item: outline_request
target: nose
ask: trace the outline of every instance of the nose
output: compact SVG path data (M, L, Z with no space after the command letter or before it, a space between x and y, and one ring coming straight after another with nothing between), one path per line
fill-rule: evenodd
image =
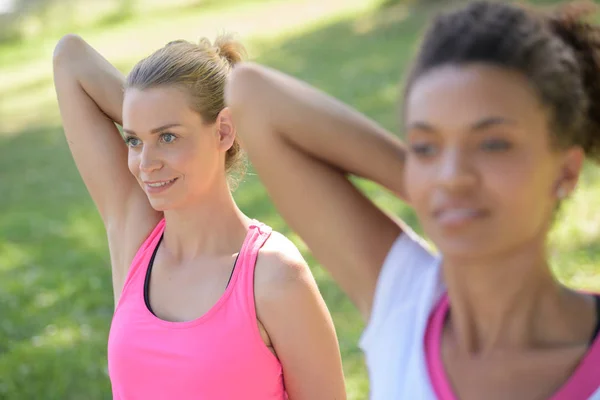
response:
M477 175L466 151L456 148L452 148L444 152L440 160L439 167L437 173L437 184L450 191L465 191L472 187L477 181Z
M153 146L144 145L140 155L139 165L140 171L146 173L150 173L160 169L163 164L156 150L151 147Z

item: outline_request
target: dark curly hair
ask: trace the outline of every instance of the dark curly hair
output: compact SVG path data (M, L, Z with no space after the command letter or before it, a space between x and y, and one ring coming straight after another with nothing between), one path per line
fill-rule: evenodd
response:
M550 11L490 1L476 1L456 10L440 14L433 22L426 33L407 81L405 96L410 90L416 79L435 68L446 65L462 65L470 63L485 63L515 70L525 75L551 113L551 128L557 146L564 147L577 145L583 148L587 156L600 163L600 28L582 19L596 9L593 3L585 2L570 3Z

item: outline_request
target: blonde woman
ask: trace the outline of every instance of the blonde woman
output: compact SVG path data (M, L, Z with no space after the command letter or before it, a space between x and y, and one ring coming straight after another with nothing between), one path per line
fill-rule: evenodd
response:
M79 171L106 227L111 258L115 308L108 343L108 362L114 400L141 399L345 399L345 395L340 356L333 324L314 280L301 255L291 242L264 224L243 214L231 195L231 173L240 170L242 155L230 113L223 100L224 85L233 65L242 59L244 47L229 36L220 36L213 45L206 39L197 44L181 41L172 42L138 63L126 78L80 37L70 34L59 41L54 54L54 78L66 138ZM124 139L115 125L123 125Z

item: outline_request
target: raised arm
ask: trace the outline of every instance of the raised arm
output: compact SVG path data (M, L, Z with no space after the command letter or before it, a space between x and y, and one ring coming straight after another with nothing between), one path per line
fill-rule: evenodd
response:
M115 124L122 122L122 112L124 76L81 38L75 35L67 35L60 40L55 49L53 61L55 86L66 139L80 174L91 196L97 207L107 229L113 265L118 271L117 278L124 273L132 256L131 251L139 245L144 236L158 219L158 213L152 209L145 194L129 171L127 164L127 148Z
M365 319L369 317L376 283L382 263L393 242L401 232L401 227L360 192L348 179L349 173L375 181L403 198L402 174L405 154L405 149L401 141L362 115L323 93L293 78L268 68L249 63L236 68L229 83L226 95L240 136L252 162L280 213L307 244L315 256L330 273L359 309Z
M285 236L274 232L261 250L257 263L255 275L255 293L257 317L267 332L272 346L283 367L283 376L286 390L290 400L346 400L344 376L340 352L334 324L308 266L297 248Z

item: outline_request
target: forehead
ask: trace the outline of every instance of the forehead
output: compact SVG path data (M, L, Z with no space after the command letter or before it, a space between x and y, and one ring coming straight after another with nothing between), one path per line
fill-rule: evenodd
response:
M184 91L174 87L158 87L141 90L135 88L127 89L124 96L123 111L123 122L125 127L134 130L141 130L152 129L165 123L178 123L182 124L191 123L197 123L200 119L198 114L191 109L189 103L189 99Z
M435 69L420 76L414 83L405 100L405 123L409 125L416 122L425 122L450 128L463 128L479 120L490 118L503 118L514 121L522 125L546 125L546 113L535 91L531 86L524 75L507 69L480 64L467 66L446 66Z

